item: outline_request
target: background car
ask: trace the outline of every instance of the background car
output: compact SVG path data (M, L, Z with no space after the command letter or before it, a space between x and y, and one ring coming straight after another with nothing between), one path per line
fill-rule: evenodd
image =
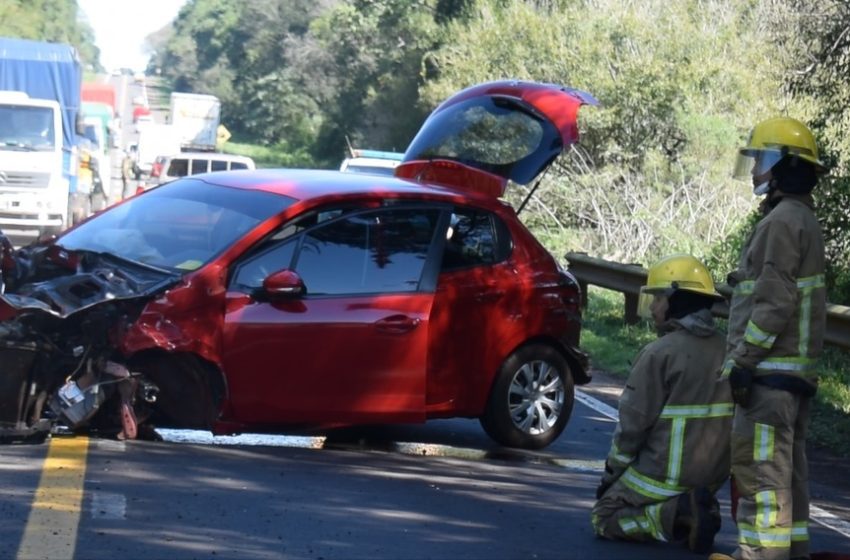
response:
M18 418L39 418L38 402L48 402L55 417L77 429L85 426L135 437L138 425L204 428L220 434L247 431L304 431L359 424L422 422L432 418L478 417L485 431L504 446L543 448L561 434L573 409L574 385L589 382L587 358L580 348L581 296L578 284L539 243L500 196L509 180L528 182L542 172L562 150L577 139L575 117L580 105L594 102L587 94L551 85L501 81L465 90L438 107L412 142L394 177L312 170L231 171L188 176L135 196L77 226L37 253L27 252L26 275L16 276L0 299L0 326L16 334L18 353L44 340L45 359L5 356L7 376L50 380L35 388Z
M255 169L255 162L249 157L229 154L210 152L182 152L177 154L158 156L152 167L151 174L152 182L158 184L170 181L177 178L211 172L247 169L251 170Z
M351 157L344 159L340 166L340 171L344 172L367 173L392 176L396 167L402 162L404 154L403 153L372 150L364 150L356 149L351 151Z

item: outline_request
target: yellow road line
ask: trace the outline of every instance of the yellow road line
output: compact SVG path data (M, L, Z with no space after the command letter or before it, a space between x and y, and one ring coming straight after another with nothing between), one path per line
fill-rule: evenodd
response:
M41 477L17 556L18 560L41 559L72 559L76 548L77 533L80 517L89 440L85 437L59 438L53 437L50 442Z

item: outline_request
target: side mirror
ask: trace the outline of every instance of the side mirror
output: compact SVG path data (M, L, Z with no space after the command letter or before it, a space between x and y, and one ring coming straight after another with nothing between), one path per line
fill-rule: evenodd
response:
M263 289L266 294L271 297L292 296L300 296L306 293L306 288L302 279L295 271L285 269L274 273L267 277L263 282Z

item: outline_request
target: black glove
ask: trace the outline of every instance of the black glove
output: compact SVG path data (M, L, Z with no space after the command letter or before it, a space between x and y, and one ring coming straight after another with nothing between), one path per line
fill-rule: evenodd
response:
M753 370L735 365L731 369L729 377L729 381L732 393L733 401L738 405L744 408L748 407L750 403L752 391L751 390L754 378L754 374Z
M597 500L601 499L613 483L613 481L607 482L603 479L600 483L596 490L596 498Z

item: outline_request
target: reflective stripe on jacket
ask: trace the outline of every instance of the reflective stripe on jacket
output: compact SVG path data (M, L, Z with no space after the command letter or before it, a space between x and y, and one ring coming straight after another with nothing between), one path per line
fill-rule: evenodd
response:
M730 437L733 408L728 383L720 377L724 354L724 338L716 329L710 311L704 310L670 322L666 326L673 330L643 348L636 358L619 403L619 419L607 461L613 472L607 476L612 480L618 478L632 490L659 501L665 500L696 486L719 486L728 475L730 467Z
M821 229L812 209L811 196L786 195L759 223L744 248L738 270L731 275L736 283L730 309L728 344L729 357L724 372L728 372L734 363L756 371L756 375L779 373L797 376L814 385L818 379L813 367L822 350L826 316L826 301L824 275L824 243Z

